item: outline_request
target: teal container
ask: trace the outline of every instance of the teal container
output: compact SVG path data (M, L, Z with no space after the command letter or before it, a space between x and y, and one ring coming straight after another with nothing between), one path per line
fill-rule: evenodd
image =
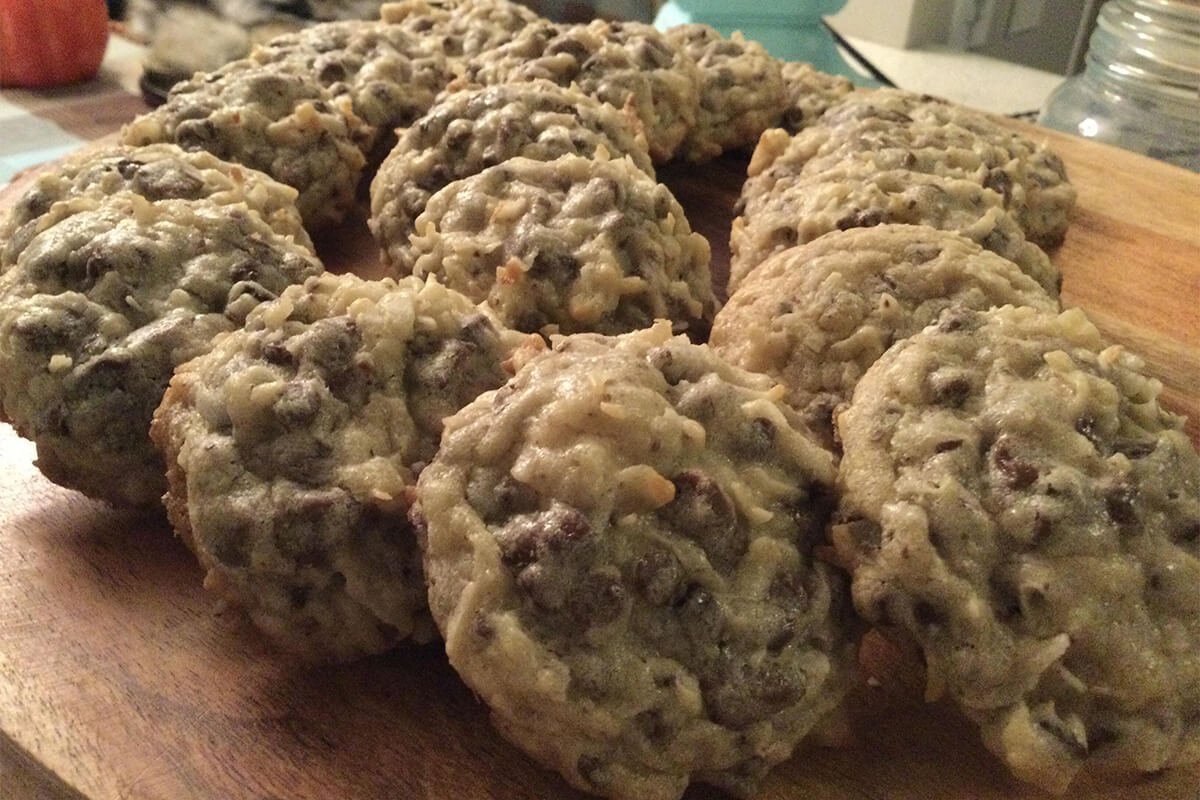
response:
M727 36L735 31L761 43L776 58L792 61L804 61L827 73L844 75L861 84L869 82L843 60L830 33L822 24L822 18L837 12L845 5L846 0L756 0L752 4L739 0L670 0L660 8L653 24L661 30L681 24L705 23Z

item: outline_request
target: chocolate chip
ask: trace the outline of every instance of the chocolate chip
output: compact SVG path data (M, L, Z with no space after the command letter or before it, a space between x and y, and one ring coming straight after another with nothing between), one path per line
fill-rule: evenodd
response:
M315 71L315 76L318 82L325 86L330 86L330 85L347 79L347 71L345 65L335 60L322 59Z
M295 358L291 352L281 343L277 341L270 341L263 344L261 352L263 357L268 363L280 366L289 366L295 363Z
M1013 184L1011 176L1002 169L994 169L989 172L983 183L984 187L992 190L1003 196L1006 207L1012 203L1012 190Z
M578 758L577 763L577 770L581 776L588 782L596 786L604 785L598 782L599 774L604 765L603 760L596 756L585 753Z
M251 532L234 519L227 524L213 529L214 536L209 548L212 555L220 564L234 568L242 568L248 566L250 562L250 547Z
M657 511L659 518L675 532L696 542L704 551L713 567L724 574L733 570L744 554L748 545L747 535L738 524L736 511L732 502L718 483L700 470L689 470L674 476L675 498Z
M634 567L633 587L651 606L672 605L679 601L682 588L683 569L677 558L670 551L660 548L650 549L636 560Z
M569 592L571 588L561 570L556 570L553 565L534 562L518 570L516 576L516 585L529 599L536 606L544 611L555 612L562 610L567 604Z
M74 351L77 344L89 334L89 326L86 319L76 311L71 309L52 310L46 309L34 309L18 316L12 328L15 338L20 340L24 347L33 352L49 354Z
M777 248L785 248L790 247L798 243L799 239L799 232L794 226L786 226L777 228L771 232L771 242Z
M1119 524L1132 524L1138 519L1134 503L1137 498L1137 493L1133 488L1124 484L1107 489L1104 496L1106 511L1111 519Z
M960 306L954 306L942 313L937 324L937 331L945 333L968 332L978 327L976 315L968 309Z
M990 581L992 592L992 604L995 608L997 615L1001 620L1008 621L1021 615L1021 606L1014 587L1010 581L993 577Z
M549 550L562 548L593 536L593 530L586 516L577 509L555 501L548 510L516 517L494 534L500 547L502 556L506 563L517 567L530 564L544 557Z
M339 375L351 369L354 357L361 345L361 337L354 322L348 318L340 317L319 320L306 331L296 349L301 355L303 363L312 367L327 380Z
M545 279L556 286L566 287L572 284L579 276L581 267L579 260L570 254L563 253L539 252L534 259L529 271L532 276Z
M796 638L797 632L797 624L794 618L789 618L779 627L775 634L768 639L766 646L767 652L776 655L780 653L786 646Z
M844 231L855 228L875 227L887 221L887 216L883 211L874 209L856 211L841 218L835 224L838 230Z
M299 586L293 586L288 589L288 595L289 601L293 609L298 610L303 608L308 602L311 591L309 587Z
M777 574L773 577L766 596L775 603L793 609L802 610L808 608L809 598L801 572L788 570Z
M667 347L659 347L651 349L647 354L646 359L650 365L661 372L667 383L673 386L678 384L686 378L687 372L683 365L678 364L673 352Z
M704 643L716 641L723 635L724 623L724 614L717 599L703 587L693 584L684 595L678 611L678 617L685 632L693 642Z
M968 377L961 370L941 369L930 374L928 378L929 389L935 402L940 405L955 408L960 408L972 393L973 387Z
M765 418L757 417L752 419L744 426L742 435L735 440L736 447L739 453L751 458L759 458L767 455L771 450L777 433L774 423Z
M1011 489L1016 490L1027 488L1037 481L1039 474L1038 469L1031 463L1013 454L1006 440L1002 439L992 448L992 461L996 469L1001 475L1006 486Z
M1012 240L1006 233L998 229L994 229L980 242L981 246L990 251L1000 254L1008 252L1012 244Z
M204 181L200 175L195 173L189 168L168 161L145 165L136 171L131 180L131 187L138 193L151 200L174 199L198 199L204 194Z
M654 743L660 743L668 741L671 732L671 728L666 722L660 709L648 709L637 714L634 718L635 725L645 738Z
M591 53L584 43L574 36L563 35L555 38L548 44L545 50L546 55L567 54L581 63L587 60Z
M1120 439L1115 442L1113 447L1114 451L1119 452L1132 460L1136 460L1144 458L1152 454L1157 449L1157 442L1153 440L1146 441L1140 440Z
M626 592L620 581L619 576L600 572L592 572L572 586L567 602L570 614L575 623L583 630L608 624L620 618L626 601Z
M656 37L646 37L639 40L635 46L634 51L636 60L646 68L653 69L664 69L670 67L674 58L674 52L666 42Z
M715 675L702 676L702 690L713 721L730 728L740 729L762 721L796 703L807 691L807 677L803 671L771 659L753 665L743 662L723 669Z
M1100 441L1095 429L1096 425L1096 419L1086 416L1077 420L1075 426L1075 430L1091 442L1096 449L1100 450Z
M126 180L131 180L137 173L139 169L143 166L143 162L138 161L134 159L122 158L114 166L115 169L122 178Z
M927 263L938 257L942 253L942 248L933 242L922 242L906 246L904 253L905 259L915 265ZM892 290L896 290L896 282L885 274L882 278Z
M177 127L175 133L175 143L184 150L204 150L210 152L219 157L224 157L228 155L226 146L222 142L215 125L210 119L182 121Z
M296 379L287 382L283 392L272 405L272 411L279 423L288 428L294 428L309 425L321 408L321 391L319 382L311 379Z
M940 627L945 621L945 616L941 611L931 604L925 601L917 601L913 607L913 618L917 625L928 630Z
M1173 538L1178 543L1194 544L1200 540L1200 520L1196 520L1181 524L1175 530Z

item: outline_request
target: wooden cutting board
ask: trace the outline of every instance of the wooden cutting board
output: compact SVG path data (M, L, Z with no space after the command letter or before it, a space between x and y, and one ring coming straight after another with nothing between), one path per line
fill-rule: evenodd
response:
M492 733L485 710L457 679L437 646L413 647L344 667L305 668L266 647L237 613L220 611L200 587L200 572L159 514L117 511L46 482L33 466L34 448L0 425L0 799L65 798L156 800L291 798L319 800L500 798L509 800L582 798ZM1063 154L1081 197L1067 241L1053 257L1065 275L1064 302L1083 307L1112 339L1144 355L1149 372L1162 380L1167 404L1190 417L1189 434L1200 440L1200 177L1128 153L1039 130ZM855 743L837 749L809 746L773 773L759 795L764 800L995 800L1044 796L1014 783L980 745L975 731L946 706L922 706L903 681L887 682L856 695L849 725ZM719 268L725 268L730 211L743 175L745 162L730 158L707 166L663 169L697 229L711 239ZM1200 797L1200 765L1127 782L1076 784L1069 796L1091 800L1195 800ZM352 227L319 243L329 262L374 271L374 251L361 227ZM690 800L720 797L706 787L693 787ZM14 199L15 187L0 193L0 207Z

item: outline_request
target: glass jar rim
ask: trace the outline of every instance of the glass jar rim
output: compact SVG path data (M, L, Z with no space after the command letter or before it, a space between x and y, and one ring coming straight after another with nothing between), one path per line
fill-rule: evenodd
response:
M1089 46L1088 61L1126 79L1160 87L1164 91L1186 98L1190 93L1200 103L1200 0L1113 0L1102 7Z

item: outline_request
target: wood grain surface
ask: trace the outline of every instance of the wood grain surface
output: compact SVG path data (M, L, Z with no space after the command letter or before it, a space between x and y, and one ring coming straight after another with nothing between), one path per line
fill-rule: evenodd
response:
M158 513L119 511L50 484L35 470L33 447L0 425L0 799L63 798L161 800L281 798L573 799L581 797L492 733L485 710L453 673L437 646L413 647L344 667L308 668L265 646L238 613L222 611L201 589L199 570ZM1052 256L1065 275L1064 302L1083 307L1110 337L1146 357L1148 371L1163 381L1168 405L1189 415L1193 442L1200 433L1200 177L1110 148L1038 130L1060 150L1080 191L1079 208L1064 246ZM759 796L765 800L995 800L1044 796L1012 782L979 743L977 733L948 707L922 705L905 680L887 681L856 694L849 719L850 744L835 748L809 745L771 775ZM724 265L730 212L745 162L729 158L705 167L669 167L662 172ZM1068 796L1090 800L1197 800L1200 796L1200 765L1125 782L1077 784ZM328 262L372 273L375 253L356 224L318 242ZM705 787L692 787L689 800L721 797ZM0 192L0 206L12 200L19 186Z

